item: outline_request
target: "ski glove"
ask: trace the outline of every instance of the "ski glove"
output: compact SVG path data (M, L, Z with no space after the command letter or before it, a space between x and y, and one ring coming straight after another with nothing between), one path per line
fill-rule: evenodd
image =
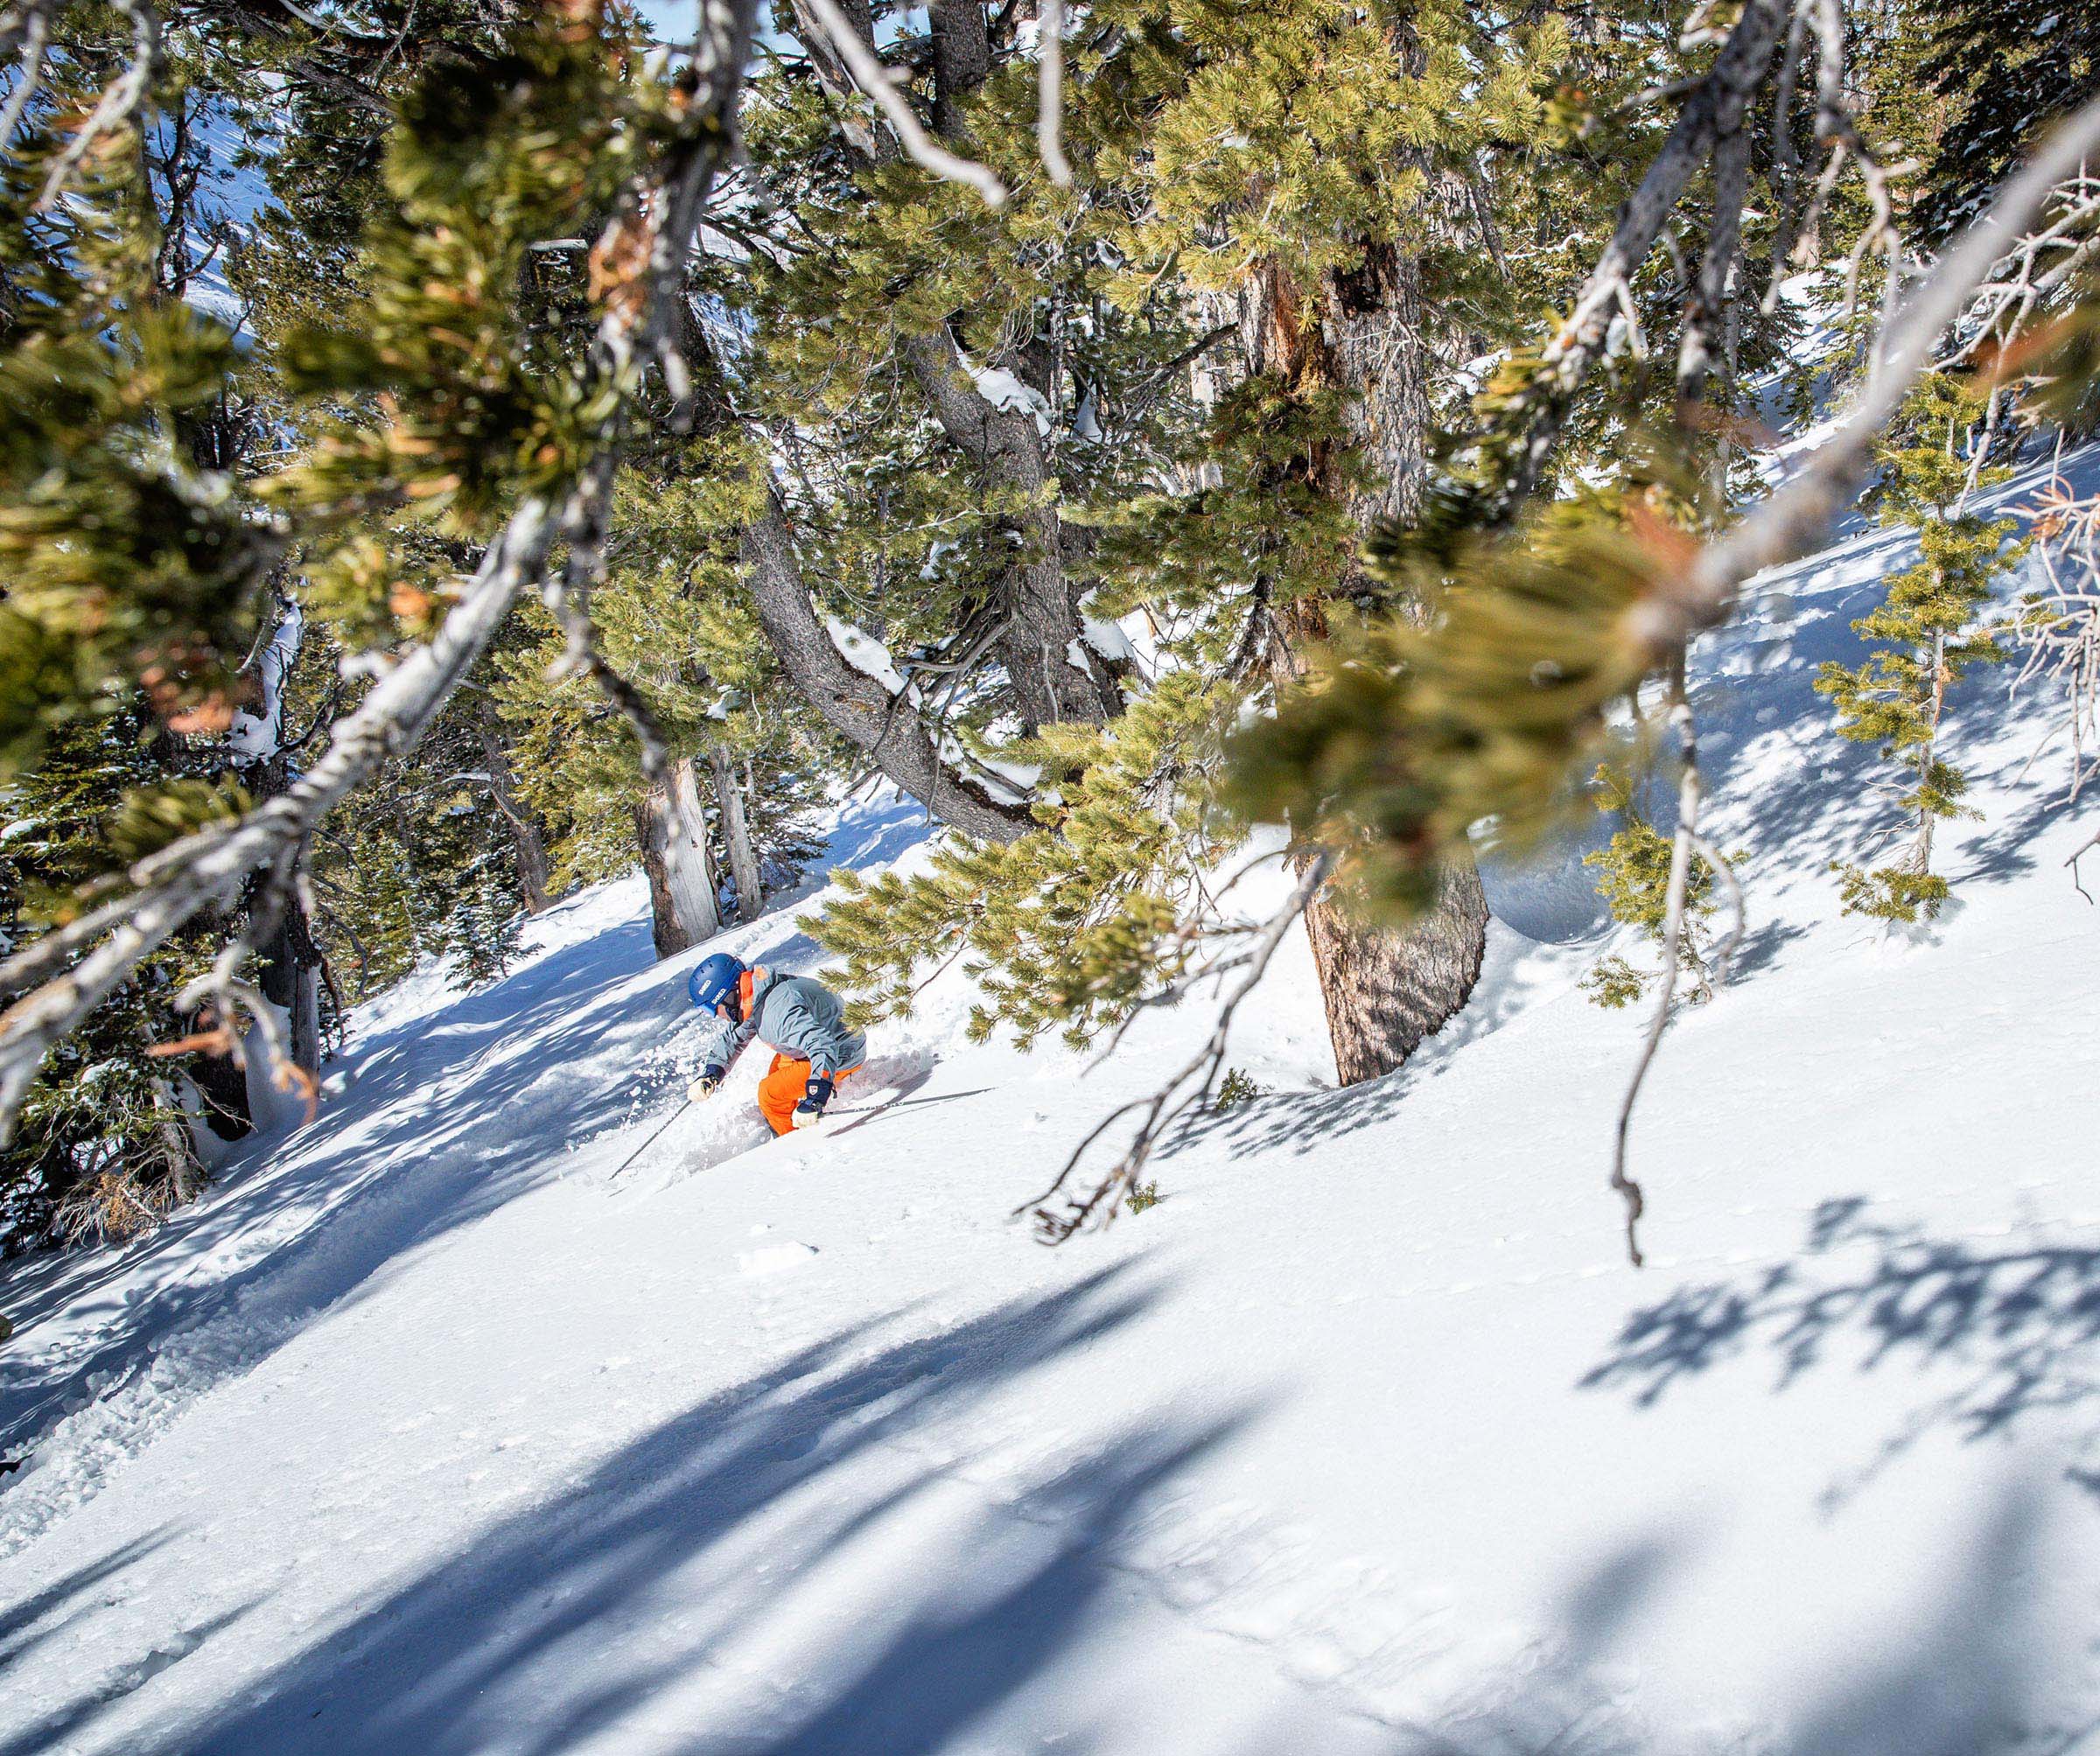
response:
M807 1081L804 1099L796 1106L792 1117L793 1125L798 1128L808 1126L820 1119L833 1090L833 1081L827 1076L816 1075Z
M694 1081L689 1090L689 1102L699 1102L712 1095L719 1088L725 1075L725 1069L710 1064L704 1068L699 1077Z

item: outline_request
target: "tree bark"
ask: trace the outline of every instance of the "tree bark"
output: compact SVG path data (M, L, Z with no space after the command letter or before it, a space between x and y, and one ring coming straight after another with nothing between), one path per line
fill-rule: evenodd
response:
M749 829L743 788L727 752L718 745L710 747L710 757L732 879L736 889L738 920L747 922L757 918L762 907L763 892L760 871Z
M954 336L943 327L898 336L898 352L932 416L951 443L1026 507L1012 521L1019 545L1001 581L1002 629L994 647L1013 693L1025 736L1052 722L1100 724L1122 711L1121 692L1110 669L1083 643L1075 592L1064 568L1066 547L1049 457L1032 409L1003 407L984 395L968 371ZM934 131L961 147L962 103L990 76L992 53L983 0L934 0L930 10ZM820 29L802 18L798 24L821 83L850 111L854 84ZM899 148L886 130L843 129L855 151L872 164L893 161ZM848 13L871 47L876 39L864 6Z
M322 955L296 889L274 934L256 947L256 985L265 1000L284 1011L290 1056L294 1064L310 1074L318 1072L321 1061L318 990ZM233 1141L246 1137L257 1125L257 1105L251 1087L251 1074L226 1056L202 1056L188 1072L203 1101L205 1124L220 1139ZM281 752L247 770L244 778L257 799L269 800L284 794L290 782L287 759ZM252 881L246 890L247 905L253 906L259 885ZM266 1101L261 1116L265 1123L273 1112ZM257 1068L256 1075L267 1081L269 1070Z
M312 936L303 905L295 892L274 936L259 948L258 986L266 999L284 1011L292 1063L309 1073L317 1072L320 1062L318 997L320 951Z
M1422 1043L1462 1007L1478 979L1483 958L1488 912L1478 871L1469 860L1442 875L1438 905L1418 922L1397 933L1366 928L1323 894L1306 911L1307 930L1321 984L1340 1083L1346 1086L1377 1078L1403 1064Z
M1012 842L1034 827L1024 801L1003 800L953 769L919 717L914 703L847 662L816 609L770 465L761 456L750 464L763 492L758 513L738 532L740 575L753 611L788 682L832 731L860 750L869 764L948 826L980 839ZM727 381L711 344L696 323L689 323L683 333L686 357L693 373L698 422L705 431L724 430L735 421Z
M995 646L1018 705L1024 735L1032 735L1044 724L1060 722L1100 723L1121 709L1115 683L1080 640L1081 626L1064 570L1061 523L1054 501L1054 484L1035 417L1027 409L999 409L984 395L969 375L952 338L943 332L900 338L899 349L934 417L951 441L996 480L1026 496L1028 509L1013 520L1020 547L1001 584L1004 626Z
M536 914L549 907L549 864L543 835L535 816L516 794L514 776L502 740L500 722L492 702L484 695L477 704L476 728L492 795L508 827L513 844L516 876L528 913Z
M186 1071L202 1102L204 1123L219 1139L229 1142L243 1139L255 1130L249 1107L246 1072L228 1055L206 1054L195 1057Z
M1419 265L1410 255L1382 243L1366 248L1358 264L1306 290L1278 263L1265 263L1252 278L1242 303L1242 334L1251 369L1275 374L1302 395L1336 387L1344 394L1346 433L1365 469L1361 481L1342 472L1339 455L1317 456L1308 465L1315 483L1344 501L1361 535L1382 521L1410 516L1418 507L1426 472L1429 356L1423 325ZM1348 915L1328 890L1315 899L1305 915L1340 1082L1348 1086L1391 1072L1463 1006L1479 976L1488 913L1476 867L1462 854L1441 875L1437 904L1423 919L1399 933L1371 927ZM1315 598L1280 606L1270 663L1279 688L1296 681L1300 649L1327 633L1324 603ZM1333 598L1355 596L1368 584L1356 563L1334 584Z
M658 957L669 957L713 936L719 927L714 876L690 758L674 762L664 782L650 789L636 809L642 863L651 893L653 938Z
M324 956L313 937L303 903L294 895L288 925L292 952L293 980L288 1027L290 1055L295 1065L310 1074L318 1073L321 1059L319 997Z
M976 783L958 776L947 765L910 703L892 696L881 683L848 664L816 612L798 563L779 496L769 486L763 510L742 531L743 572L755 612L789 679L824 720L904 792L920 801L935 817L970 836L1001 842L1014 841L1034 826L1023 805L998 800Z
M928 11L934 84L934 121L936 132L952 140L960 130L959 99L979 87L989 75L992 63L988 23L983 0L932 0Z

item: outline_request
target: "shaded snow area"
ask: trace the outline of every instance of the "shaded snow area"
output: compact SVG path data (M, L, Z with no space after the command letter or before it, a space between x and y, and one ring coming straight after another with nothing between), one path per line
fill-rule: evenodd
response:
M1876 825L1867 752L1836 742L1809 682L1905 547L1868 532L1778 582L1701 654L1698 686L1725 848L1743 848L1755 918L1741 979L1668 1037L1634 1132L1652 1267L1628 1269L1604 1177L1612 1113L1642 1021L1592 1007L1573 983L1613 939L1574 861L1490 876L1500 919L1477 998L1407 1070L1337 1094L1303 941L1288 944L1232 1056L1270 1095L1191 1130L1158 1163L1158 1205L1055 1251L1007 1220L1109 1106L1149 1089L1208 1026L1210 999L1142 1022L1112 1065L965 1043L963 977L946 975L837 1101L902 1095L784 1145L762 1141L752 1057L713 1103L673 1119L686 1074L685 957L655 965L638 882L584 894L539 922L529 962L467 998L413 983L360 1017L346 1090L307 1130L231 1163L212 1194L130 1250L16 1265L0 1297L20 1332L0 1356L6 1454L29 1459L0 1491L0 1752L657 1753L879 1756L1955 1756L2100 1751L2100 1207L2090 1128L2100 920L2060 868L2090 826L2062 809L2055 755L2020 777L2047 708L1978 681L1962 723L1985 819L1947 840L1957 903L1930 933L1894 938L1838 917L1828 857L1857 855ZM843 814L832 857L864 868L928 857L914 814L892 801ZM789 907L714 941L754 960L815 967Z

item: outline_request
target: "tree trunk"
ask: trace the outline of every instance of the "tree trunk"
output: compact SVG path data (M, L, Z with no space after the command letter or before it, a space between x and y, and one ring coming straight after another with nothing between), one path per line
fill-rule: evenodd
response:
M736 890L738 920L747 922L758 917L763 904L763 891L760 867L749 831L743 787L725 750L718 744L710 749L710 757L732 879Z
M953 339L943 332L900 338L899 350L936 422L956 447L1008 489L1026 508L1012 522L1019 544L1000 585L1004 626L995 647L1018 703L1024 735L1053 723L1099 724L1120 710L1120 696L1080 639L1081 626L1065 571L1061 521L1054 500L1053 474L1035 416L1026 409L998 408L983 395L966 372Z
M860 750L866 760L905 794L920 801L934 817L968 836L1011 843L1036 827L1024 801L1000 798L974 779L956 772L921 721L914 702L849 664L820 618L804 576L771 465L761 457L752 463L757 511L738 534L740 572L752 609L789 683L832 731ZM709 339L695 321L682 332L687 359L692 368L699 423L704 432L724 430L734 420L724 375Z
M762 509L741 533L744 574L754 611L790 682L832 729L860 749L878 769L942 821L973 837L1011 842L1035 827L1025 806L996 799L979 784L956 774L943 759L909 702L895 699L878 682L848 664L816 613L777 493L768 486Z
M321 1061L318 990L321 955L298 891L295 889L274 934L256 947L256 985L265 1000L283 1011L290 1057L295 1065L310 1074L318 1072ZM227 1056L202 1056L189 1074L203 1101L205 1123L220 1140L240 1140L279 1111L267 1083L275 1070L258 1064L245 1071ZM259 801L278 796L289 788L290 776L285 758L279 753L249 769L244 778ZM256 878L248 885L245 903L252 907L262 880Z
M1483 957L1488 913L1477 871L1468 860L1462 868L1444 873L1437 906L1419 921L1400 933L1369 930L1353 920L1324 894L1307 909L1306 920L1326 1007L1340 1082L1346 1086L1378 1077L1397 1067L1462 1006L1478 978Z
M289 1036L291 1058L295 1064L311 1074L318 1072L321 1058L319 997L320 988L320 964L304 961L297 966L293 1002L290 1010Z
M302 899L294 892L281 933L284 964L290 977L283 1004L286 1011L290 1054L293 1064L310 1074L317 1073L320 1066L319 988L323 955L314 937Z
M928 8L929 34L934 73L934 122L937 132L953 140L960 130L959 99L980 87L991 71L991 54L987 17L982 0L933 0Z
M1002 628L993 646L1012 690L1025 736L1051 723L1101 724L1122 711L1122 696L1112 673L1083 643L1075 590L1065 567L1066 547L1050 458L1033 410L994 402L970 376L950 329L945 325L898 335L897 349L927 407L948 439L1024 508L1012 518L1016 555L998 584ZM962 150L962 105L989 77L992 62L987 17L982 0L934 0L929 10L935 131ZM819 80L848 115L858 108L852 81L819 28L803 17L800 25ZM845 125L846 138L858 154L872 164L892 162L900 150L889 132ZM871 48L877 40L865 7L848 14Z
M255 1130L249 1107L246 1073L228 1055L206 1054L196 1057L186 1071L202 1102L204 1123L219 1139L229 1142L242 1139Z
M665 782L650 789L636 810L642 861L651 892L653 935L658 957L669 957L714 935L719 927L713 871L690 758L674 763Z
M1357 265L1306 292L1277 263L1265 264L1251 280L1242 304L1242 333L1251 369L1275 374L1306 397L1334 386L1344 393L1347 436L1367 470L1361 486L1351 482L1334 456L1316 456L1308 464L1314 482L1345 500L1359 533L1367 535L1380 521L1410 516L1418 509L1424 478L1429 417L1427 346L1423 332L1419 264L1388 244L1368 247ZM1488 910L1476 867L1461 851L1439 879L1438 905L1423 919L1400 933L1376 929L1354 920L1325 892L1306 911L1306 921L1340 1083L1354 1084L1391 1072L1463 1006L1477 980L1484 952ZM1282 636L1270 661L1280 688L1296 679L1298 649L1327 633L1325 606L1318 600L1284 605L1275 618ZM1368 583L1353 565L1329 595L1354 596Z
M514 776L501 738L501 724L492 701L484 694L478 702L476 726L491 793L508 825L512 840L517 879L529 914L538 914L549 906L549 864L543 835L534 815L516 795Z

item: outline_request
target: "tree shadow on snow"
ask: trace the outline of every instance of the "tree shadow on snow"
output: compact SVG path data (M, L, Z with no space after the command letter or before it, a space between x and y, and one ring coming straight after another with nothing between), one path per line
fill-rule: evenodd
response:
M1655 1730L1650 1706L1628 1680L1642 1668L1643 1625L1670 1613L1672 1588L1695 1536L1681 1528L1661 1527L1606 1552L1562 1595L1555 1634L1510 1667L1472 1680L1438 1711L1348 1746L1348 1756L2068 1756L2100 1729L2100 1720L2063 1706L2046 1655L2061 1648L2031 1591L2048 1540L2033 1484L2013 1482L1983 1508L1961 1554L1936 1581L1931 1602L1821 1655L1821 1684L1805 1687L1800 1704L1756 1704L1756 1725L1693 1736ZM1296 1756L1307 1746L1283 1722L1232 1746L1233 1756Z
M1492 927L1480 980L1466 1004L1401 1067L1388 1075L1346 1088L1268 1094L1227 1110L1194 1111L1175 1128L1160 1151L1163 1158L1218 1138L1249 1154L1284 1148L1300 1155L1319 1151L1339 1138L1384 1123L1399 1110L1410 1095L1451 1068L1459 1052L1516 1021L1542 999L1566 990L1565 966L1521 934Z
M1250 1407L1200 1422L1158 1418L1107 1437L1088 1461L1046 1480L994 1482L912 1551L923 1567L895 1568L897 1532L931 1524L961 1466L942 1455L942 1424L1048 1363L1085 1347L1141 1314L1153 1297L1112 1269L1060 1293L1025 1300L925 1338L879 1345L870 1325L844 1330L626 1444L557 1500L499 1522L439 1568L410 1580L173 1740L193 1756L325 1748L337 1756L556 1752L647 1730L648 1746L801 1756L928 1753L1040 1678L1091 1623L1119 1579L1119 1547L1182 1473L1255 1417ZM671 1692L703 1676L732 1694L738 1732L718 1745L705 1725L681 1724Z
M530 959L502 981L374 1036L333 1065L354 1079L349 1102L326 1105L317 1123L287 1138L260 1138L228 1161L205 1197L128 1248L46 1254L0 1266L0 1303L17 1329L0 1362L0 1459L30 1453L60 1420L151 1370L167 1340L237 1312L240 1344L196 1349L208 1378L248 1369L318 1312L354 1295L386 1263L545 1183L594 1163L599 1137L668 1109L690 1074L675 1047L690 1011L684 986L687 959L657 962L646 912ZM863 809L841 828L837 856L855 861L889 857L926 832L907 801ZM797 967L816 953L784 907L732 934L746 957ZM77 1334L41 1359L35 1329L42 1318L64 1311ZM0 1524L10 1494L35 1476L0 1477ZM147 1284L131 1273L158 1259L172 1265ZM185 1259L202 1261L203 1274L172 1267Z
M17 1599L0 1605L0 1671L58 1634L76 1616L102 1601L102 1590L132 1566L172 1539L164 1528L119 1545L104 1557L65 1573Z
M5 1305L18 1328L0 1363L0 1454L30 1446L60 1418L152 1367L164 1345L215 1319L238 1319L248 1343L212 1354L224 1369L245 1369L312 1315L353 1293L385 1263L561 1174L565 1162L553 1144L586 1137L620 1122L632 1104L627 1085L604 1078L607 1044L653 1045L685 1002L678 984L666 980L662 994L637 1001L624 981L654 964L647 921L626 921L581 944L556 950L501 984L382 1038L347 1064L358 1073L355 1100L288 1141L266 1141L200 1201L128 1249L27 1260L7 1277ZM53 1363L37 1358L37 1321L61 1309L87 1340ZM112 1284L156 1257L170 1264L150 1283L134 1280L121 1300ZM33 1470L7 1480L0 1506L34 1478Z
M2100 1337L2100 1247L1934 1237L1914 1228L1872 1221L1864 1198L1824 1202L1815 1213L1802 1256L1746 1277L1683 1286L1628 1318L1610 1355L1581 1379L1583 1388L1628 1389L1641 1405L1656 1404L1680 1382L1756 1350L1773 1357L1777 1391L1824 1365L1849 1363L1860 1371L1928 1365L1953 1374L1953 1385L1917 1409L1857 1476L1831 1484L1825 1503L1840 1505L1928 1433L1948 1428L1969 1442L2005 1435L2034 1411L2083 1411L2095 1417L2088 1442L2100 1452L2100 1368L2092 1356Z
M1759 588L1760 607L1718 634L1705 654L1692 703L1701 725L1701 766L1725 846L1747 843L1753 853L1800 846L1869 864L1885 856L1884 831L1905 828L1887 784L1893 773L1872 748L1838 737L1830 702L1813 689L1822 663L1858 664L1870 649L1852 625L1881 602L1886 576L1916 559L1917 540L1909 533L1862 527L1838 546L1799 564ZM2005 686L2025 656L2016 651L2009 666L1975 672L1950 706L1953 759L1984 786L2012 794L2017 803L1976 830L1973 860L1955 855L1955 881L1999 884L2032 872L2031 843L2061 819L2066 808L2062 747L2031 765L2031 744L2003 757L1985 748L2046 709L2051 684L2037 679L2016 697ZM2008 516L2029 503L2055 465L2032 465L1978 503L1988 516ZM2100 447L2068 458L2065 475L2083 493L2100 486ZM1746 754L1774 736L1790 745L1786 760L1758 760L1754 774L1745 772ZM2001 584L2000 602L2008 604L2040 577L2034 560ZM1674 800L1659 794L1652 802L1658 828L1675 823Z

